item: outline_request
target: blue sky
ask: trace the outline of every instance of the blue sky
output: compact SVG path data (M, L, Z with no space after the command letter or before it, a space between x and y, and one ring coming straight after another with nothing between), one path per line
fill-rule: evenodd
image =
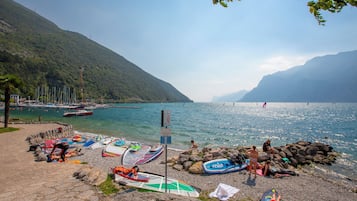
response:
M196 0L192 1L172 0L133 1L113 0L15 0L48 19L63 29L78 32L121 55L155 77L167 81L188 97L196 102L210 102L213 96L221 96L241 90L250 90L256 86L264 75L269 74L295 66L303 64L308 60L316 56L330 54L357 49L357 8L347 7L339 14L322 13L327 22L325 26L319 26L306 5L307 1L299 0L269 0L265 1L253 0L245 0L238 2L230 3L228 8L224 8L218 5L213 5L211 0Z

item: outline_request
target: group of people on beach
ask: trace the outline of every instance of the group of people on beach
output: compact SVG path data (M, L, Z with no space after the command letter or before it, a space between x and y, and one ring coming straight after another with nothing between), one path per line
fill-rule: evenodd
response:
M258 167L259 169L258 157L259 155L257 149L256 151L256 146L252 146L252 149L248 151L249 159L250 159L249 166L248 172L249 170L249 176L251 176L252 171L254 174L254 178L256 178L257 172ZM262 175L265 176L272 176L275 178L286 176L289 176L294 173L287 172L289 173L287 174L280 174L279 172L275 171L273 171L271 165L271 161L269 160L267 160L263 165L261 168L262 170ZM274 153L274 149L271 146L271 141L272 140L268 139L263 143L263 151L270 155Z
M69 150L69 146L68 142L66 142L56 141L53 145L53 147L50 153L50 154L47 155L47 162L51 162L55 160L56 161L61 162L65 162L67 158L80 155L84 153L81 153L81 149L77 149L77 148L73 150ZM60 149L60 150L59 154L56 150L57 150Z

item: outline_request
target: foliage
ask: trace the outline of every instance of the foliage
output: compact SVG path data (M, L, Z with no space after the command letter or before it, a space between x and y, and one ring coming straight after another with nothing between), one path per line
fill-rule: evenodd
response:
M162 102L191 101L169 84L152 76L121 56L80 34L59 29L56 25L48 21L30 10L23 7L15 2L8 0L2 0L0 3L0 74L15 74L22 78L26 85L20 92L25 97L29 96L34 97L37 86L53 88L52 87L62 88L65 86L69 88L74 88L79 94L81 86L80 75L80 69L84 68L83 78L84 92L85 99L101 99L117 101L124 101L131 100L151 102Z
M116 193L119 191L115 186L112 181L112 175L109 174L107 177L106 181L105 181L99 185L99 189L103 192L104 195L108 195Z
M310 1L306 4L309 8L310 13L314 15L315 19L318 21L319 25L325 25L326 20L322 17L321 10L327 11L332 13L336 13L341 11L344 7L349 5L352 6L356 7L357 5L357 1L355 0L313 0L315 1ZM228 7L227 4L229 2L233 2L233 0L213 0L213 4L219 4L224 7Z
M8 127L6 128L0 128L0 134L3 133L11 132L19 130L19 128Z
M310 1L306 4L309 6L309 10L311 14L313 14L316 20L317 20L320 25L325 25L326 20L323 18L320 11L322 10L331 12L332 13L340 12L345 6L350 5L356 7L357 5L357 1L355 0L319 0L315 1Z
M0 87L4 92L5 101L4 116L4 127L7 128L9 120L10 106L10 96L11 91L13 91L17 90L18 87L22 86L22 82L20 78L17 76L12 74L8 74L6 75L0 76Z

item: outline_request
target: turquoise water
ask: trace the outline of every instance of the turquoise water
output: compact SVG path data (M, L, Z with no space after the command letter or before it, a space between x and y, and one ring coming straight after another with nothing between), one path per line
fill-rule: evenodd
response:
M207 145L220 146L254 145L261 146L267 138L272 139L272 145L277 146L295 142L299 140L304 140L313 142L317 141L329 144L337 151L343 153L336 166L339 172L357 180L356 172L357 162L357 103L309 103L268 103L267 107L263 109L261 103L171 103L155 104L118 104L116 108L96 109L93 116L65 118L61 116L65 110L41 109L32 109L28 108L11 111L11 116L21 118L37 120L39 115L45 121L59 121L72 124L76 130L115 136L123 136L129 139L143 142L158 143L160 139L161 110L169 110L171 114L172 148L189 148L189 142L192 138L202 147ZM125 108L129 106L138 108Z

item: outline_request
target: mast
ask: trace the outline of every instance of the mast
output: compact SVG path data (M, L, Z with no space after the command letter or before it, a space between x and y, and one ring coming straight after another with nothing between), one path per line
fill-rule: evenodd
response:
M80 87L81 99L81 101L83 104L85 99L84 98L84 93L83 86L84 88L83 84L84 86L83 79L83 75L84 67L83 67L81 68L80 69L80 85L81 89Z

